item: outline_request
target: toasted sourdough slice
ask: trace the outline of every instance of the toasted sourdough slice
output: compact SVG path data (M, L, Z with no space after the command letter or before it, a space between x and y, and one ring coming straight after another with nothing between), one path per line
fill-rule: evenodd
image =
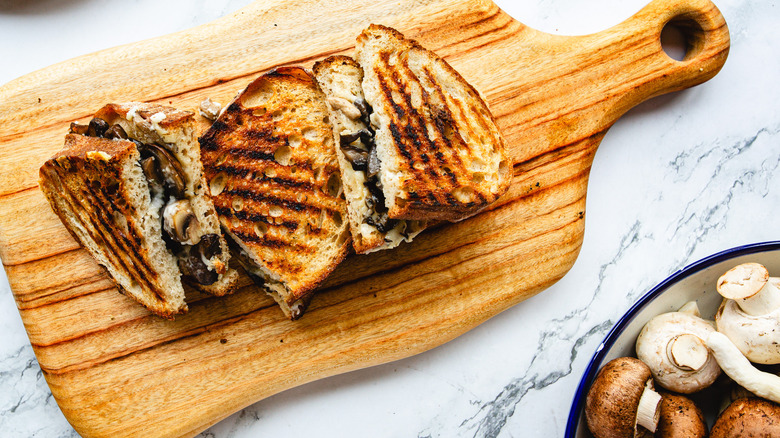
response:
M199 130L193 113L155 104L132 102L106 105L94 115L106 121L109 126L120 125L129 137L146 145L159 145L172 156L174 165L178 164L183 176L180 193L173 194L164 183L163 190L157 190L152 200L154 205L162 204L160 214L167 230L173 230L163 235L169 247L177 256L180 269L188 283L200 290L216 296L222 296L234 291L238 281L238 271L229 267L230 253L227 243L222 234L214 206L209 194L201 160L201 154L198 139ZM162 166L161 170L163 179L170 177L171 169ZM182 227L187 229L189 236L176 235L176 230ZM170 205L177 200L183 201L175 205ZM158 162L166 157L156 157Z
M107 106L98 111L88 126L72 124L63 149L41 167L39 185L55 211L71 233L109 273L119 289L159 315L168 318L187 310L181 275L195 286L216 295L223 295L233 290L238 280L238 272L228 267L230 253L220 230L213 205L206 194L198 148L193 136L193 114L165 107L138 103Z
M289 318L296 319L303 314L316 288L346 255L349 243L346 215L346 209L325 99L310 74L300 67L281 67L263 75L248 85L224 110L200 140L204 167L213 199L223 228L237 246L239 258L251 277L275 299Z
M108 272L121 292L133 298L157 315L168 318L187 311L185 295L175 257L168 251L162 238L160 220L153 208L148 186L139 162L141 155L133 142L124 140L109 140L74 134L68 134L64 149L41 166L39 185L54 211L61 219L71 233Z
M373 139L374 132L370 126L369 115L370 108L365 100L361 85L363 74L362 70L355 60L347 56L337 55L315 63L313 69L315 77L320 87L326 94L330 117L332 123L337 155L348 208L348 214L352 243L356 253L362 254L384 249L394 248L404 241L410 241L425 228L426 224L422 221L389 219L382 191L377 186L378 173L373 165L369 170L369 163L375 164L375 151Z
M356 59L364 73L362 84L365 99L373 109L370 119L376 132L375 141L378 158L380 162L379 176L390 218L404 219L456 221L477 213L507 191L511 180L511 164L505 149L504 140L487 105L476 90L470 85L444 60L392 28L372 24L357 38Z

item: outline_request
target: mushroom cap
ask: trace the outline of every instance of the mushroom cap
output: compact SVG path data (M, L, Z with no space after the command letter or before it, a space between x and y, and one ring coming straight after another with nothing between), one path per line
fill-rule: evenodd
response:
M775 364L780 363L780 309L767 315L753 316L744 312L734 300L723 300L715 317L718 332L725 334L751 362L762 364Z
M671 361L667 352L667 348L670 341L682 334L691 334L701 339L703 345L710 333L716 331L711 323L689 313L677 312L670 312L656 316L646 323L639 335L636 342L637 357L649 367L657 384L662 387L671 391L687 394L696 392L711 385L720 374L721 370L715 359L708 350L706 360L702 366L696 370L688 370L679 368Z
M710 438L766 437L780 437L780 406L767 400L756 398L742 398L734 401L718 418L710 432Z
M757 263L745 263L734 267L721 276L717 282L717 290L719 294L725 298L735 300L748 298L759 292L767 282L769 278L768 270L762 265Z
M586 397L585 413L589 430L597 438L623 438L634 437L638 404L648 381L653 378L649 368L638 359L629 357L621 357L613 360L604 365L596 377Z
M707 426L702 412L691 399L681 395L668 393L663 393L660 410L660 418L655 436L661 438L702 438L707 436Z

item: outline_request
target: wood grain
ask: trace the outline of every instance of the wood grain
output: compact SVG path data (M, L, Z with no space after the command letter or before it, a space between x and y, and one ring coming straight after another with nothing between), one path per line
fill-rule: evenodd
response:
M228 17L202 27L85 56L24 76L0 88L0 251L17 304L39 362L59 406L76 430L85 437L154 436L191 436L241 408L272 394L316 379L410 356L447 342L507 308L549 287L571 268L582 244L588 175L596 148L609 127L627 110L650 97L696 85L714 76L724 64L729 47L728 29L718 10L707 0L656 0L622 24L593 35L569 37L544 34L513 20L488 0L436 0L349 2L327 0L314 4L304 1L261 0ZM327 280L305 316L295 323L285 319L279 309L245 277L238 293L219 299L188 291L190 313L173 321L160 320L117 292L105 274L75 242L49 208L36 185L39 165L60 148L69 122L84 119L107 102L135 100L159 102L191 110L206 96L224 102L259 74L281 64L310 66L327 55L352 52L357 34L371 22L393 26L442 55L486 97L506 137L515 172L511 190L490 210L463 222L438 226L398 249L365 256L350 256ZM663 54L660 31L670 21L682 25L692 45L683 61L676 61Z

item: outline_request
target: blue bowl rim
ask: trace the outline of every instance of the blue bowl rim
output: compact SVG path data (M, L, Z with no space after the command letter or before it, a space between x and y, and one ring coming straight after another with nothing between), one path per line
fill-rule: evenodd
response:
M577 387L566 425L565 438L574 438L584 407L586 392L600 367L596 366L602 362L609 349L606 347L611 347L625 328L645 306L671 286L687 277L713 265L732 258L755 253L780 249L780 241L768 241L730 248L706 257L688 265L677 271L654 287L637 301L617 322L596 349Z

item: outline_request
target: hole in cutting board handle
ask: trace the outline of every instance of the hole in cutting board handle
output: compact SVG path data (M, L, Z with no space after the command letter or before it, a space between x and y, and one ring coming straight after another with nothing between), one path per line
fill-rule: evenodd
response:
M671 19L663 28L660 37L662 47L667 56L677 61L683 61L694 57L701 49L704 45L704 33L701 27L695 20L685 17Z

